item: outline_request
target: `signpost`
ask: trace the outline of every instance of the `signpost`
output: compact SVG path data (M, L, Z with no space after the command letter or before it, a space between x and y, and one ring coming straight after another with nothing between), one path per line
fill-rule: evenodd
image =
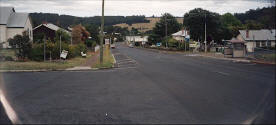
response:
M68 52L69 51L63 50L60 56L60 58L63 58L65 60L67 58Z
M161 43L157 43L156 46L159 47L163 44Z
M109 39L105 39L105 45L109 45L110 44L110 40Z

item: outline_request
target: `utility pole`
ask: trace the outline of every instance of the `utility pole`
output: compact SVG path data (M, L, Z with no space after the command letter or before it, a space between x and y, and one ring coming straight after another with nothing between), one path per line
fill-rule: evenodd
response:
M168 48L167 34L167 14L165 12L165 30L166 38L165 36L166 44L166 48Z
M71 36L71 46L73 44L72 41L72 33Z
M104 26L104 0L102 0L102 10L101 25L101 33L100 48L100 64L103 64L103 47L104 33L103 34Z
M60 41L59 39L60 43L59 41L60 46L59 51L60 49L60 56L61 54L61 33L60 36ZM61 56L60 59L61 61Z
M46 60L46 44L45 46L46 42L46 36L44 34L44 63Z
M205 42L204 40L205 46L205 53L207 53L207 44L206 31L207 24L206 23L206 11L205 14Z

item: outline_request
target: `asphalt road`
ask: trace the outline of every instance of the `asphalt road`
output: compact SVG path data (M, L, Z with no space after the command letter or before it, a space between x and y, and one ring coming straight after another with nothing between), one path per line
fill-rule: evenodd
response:
M4 82L1 87L3 92L16 113L20 123L118 123L122 124L127 123L156 123L154 124L180 123L248 123L257 116L264 116L270 120L275 116L275 66L246 63L236 63L229 61L206 58L189 55L161 53L119 45L113 51L118 63L116 69L96 71L62 72L41 72L19 73L3 73ZM265 111L269 111L269 117L263 114Z

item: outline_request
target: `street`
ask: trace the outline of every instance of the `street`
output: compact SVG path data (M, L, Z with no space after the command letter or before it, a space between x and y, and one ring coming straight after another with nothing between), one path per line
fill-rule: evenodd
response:
M267 106L275 106L275 66L246 63L237 63L230 61L214 59L182 54L170 54L157 52L136 48L130 48L119 43L112 51L117 61L117 68L94 71L81 71L71 72L67 71L51 72L31 72L3 73L4 82L2 88L3 92L16 113L21 123L61 123L65 124L70 123L118 123L123 124L136 123L140 124L149 123L163 124L188 123L246 123L255 117Z

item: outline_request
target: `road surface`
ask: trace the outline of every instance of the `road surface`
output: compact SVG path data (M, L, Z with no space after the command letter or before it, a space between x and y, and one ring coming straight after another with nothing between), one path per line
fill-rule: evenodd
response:
M122 45L117 45L113 52L116 58L118 68L110 70L70 72L69 71L59 72L40 72L18 73L3 73L4 84L2 86L3 92L16 113L20 123L124 123L162 123L160 124L173 123L248 123L257 116L267 109L272 110L272 117L275 116L275 74L275 66L263 65L247 63L236 63L229 61L179 54L169 54L134 48L129 48Z

